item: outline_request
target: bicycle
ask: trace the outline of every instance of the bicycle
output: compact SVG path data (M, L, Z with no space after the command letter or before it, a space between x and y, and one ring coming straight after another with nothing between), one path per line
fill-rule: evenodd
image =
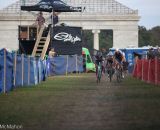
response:
M122 72L123 70L121 65L119 64L121 63L117 63L116 66L116 78L118 83L122 81Z
M97 83L100 83L102 74L102 66L100 62L99 64L96 68L97 70L96 71Z
M109 80L111 83L114 72L114 69L112 63L108 63L108 64L106 68L107 73L107 77L109 77Z

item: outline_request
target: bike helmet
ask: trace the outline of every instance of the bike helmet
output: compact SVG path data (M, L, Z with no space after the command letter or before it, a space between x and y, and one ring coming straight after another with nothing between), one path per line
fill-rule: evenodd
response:
M114 55L112 51L111 51L106 55L109 56L113 56Z

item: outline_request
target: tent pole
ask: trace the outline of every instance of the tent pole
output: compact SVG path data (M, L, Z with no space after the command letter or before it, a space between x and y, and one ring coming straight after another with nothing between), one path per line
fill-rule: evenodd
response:
M53 29L54 25L53 20L53 14L54 10L52 8L52 13L51 17L52 15L51 23L51 27L52 31L51 31L53 35ZM51 38L52 38L52 37L51 36Z
M51 21L51 28L50 39L52 43L53 39L52 41L53 32L53 28L54 26L53 19L53 13L54 11L52 7Z
M54 25L53 24L53 12L54 10L52 8L52 16L51 14L52 18L51 23L52 21L51 25L52 23L52 29Z

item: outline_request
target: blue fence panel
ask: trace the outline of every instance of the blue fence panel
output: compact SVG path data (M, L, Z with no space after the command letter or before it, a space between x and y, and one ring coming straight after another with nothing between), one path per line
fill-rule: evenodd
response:
M50 68L51 64L50 66L51 62L51 58L48 58L46 61L46 74L47 76L51 76L50 72Z
M48 77L47 68L48 67L47 64L47 60L45 60L44 63L44 67L45 79Z
M47 63L47 70L48 76L54 76L55 74L55 62L54 64L55 58L48 58Z
M42 81L43 80L45 80L47 76L47 72L46 74L47 68L46 70L47 65L45 60L43 61L39 59L35 59L34 57L29 57L22 55L18 55L15 53L10 53L4 49L0 50L0 93L3 92L8 92L12 90L14 86L15 87L21 86L35 85ZM56 62L55 62L56 64L58 63Z
M6 92L9 92L12 88L13 90L13 57L12 53L7 52L7 53L6 57L7 55L6 60Z
M77 67L76 60L77 60L75 55L73 56L68 56L68 65L67 72L71 73L72 72L76 72L77 71Z
M41 72L42 76L41 77L41 81L45 81L47 76L46 73L46 60L42 60L44 61L41 60L41 67L42 67Z
M67 60L67 56L59 56L61 57L56 57L54 62L55 66L55 74L57 75L61 75L66 74L66 70Z
M31 57L30 60L30 85L34 85L38 84L38 75L37 68L36 61L34 57Z
M12 53L9 52L4 49L0 50L0 77L1 75L0 82L0 92L8 92L13 89L13 57Z
M49 75L51 76L58 75L62 75L66 73L67 58L67 56L60 56L56 57L47 59L49 60Z
M23 76L24 74L23 81L24 79L23 84L24 86L28 86L29 84L29 74L30 76L29 71L29 63L28 62L29 60L27 56L24 56L24 64L23 65L24 71L22 72L24 72Z
M79 71L77 72L83 72L83 60L82 56L78 56L76 55L70 56L66 55L64 56L60 56L52 58L49 58L47 61L47 72L50 76L57 75L62 75L67 73Z
M36 66L37 70L38 79L38 83L42 82L41 81L41 66L40 59L38 58L36 58L36 64L37 68Z
M77 56L77 60L78 70L79 72L83 72L83 57L81 56Z
M38 71L37 69L38 73L38 80L39 84L41 81L45 81L45 80L46 76L45 78L46 74L45 70L46 72L45 68L46 70L45 66L46 68L45 62L40 59L36 59L37 61L37 65Z
M23 79L22 76L23 76L22 72L23 74L22 69L22 56L21 55L17 55L16 64L16 72L15 81L15 85L16 87L23 86Z

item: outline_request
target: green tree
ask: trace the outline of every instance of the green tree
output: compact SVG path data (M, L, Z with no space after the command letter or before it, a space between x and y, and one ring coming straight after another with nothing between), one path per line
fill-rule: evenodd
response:
M152 39L152 43L153 41L152 46L158 46L156 45L160 46L160 26L155 26L157 27L154 27L150 30L149 31L151 35Z
M111 30L101 30L100 37L99 42L100 40L100 49L106 49L107 50L113 46L113 31Z
M151 34L146 28L147 27L141 26L139 26L139 46L142 47L140 46L145 46L150 45L152 40L150 39L152 39Z
M139 26L139 46L148 46L146 45L154 46L158 46L156 45L160 46L160 26L153 27L152 29L148 30L143 26Z
M101 30L100 34L99 35L100 51L101 49L105 49L107 50L113 46L113 31L111 30ZM91 30L83 30L82 33L82 40L83 38L82 43L83 47L85 47L89 49L89 50L93 50L93 32L92 34Z
M91 31L92 30L83 30L82 33L82 46L88 48L90 50L94 49L93 48L93 35Z

